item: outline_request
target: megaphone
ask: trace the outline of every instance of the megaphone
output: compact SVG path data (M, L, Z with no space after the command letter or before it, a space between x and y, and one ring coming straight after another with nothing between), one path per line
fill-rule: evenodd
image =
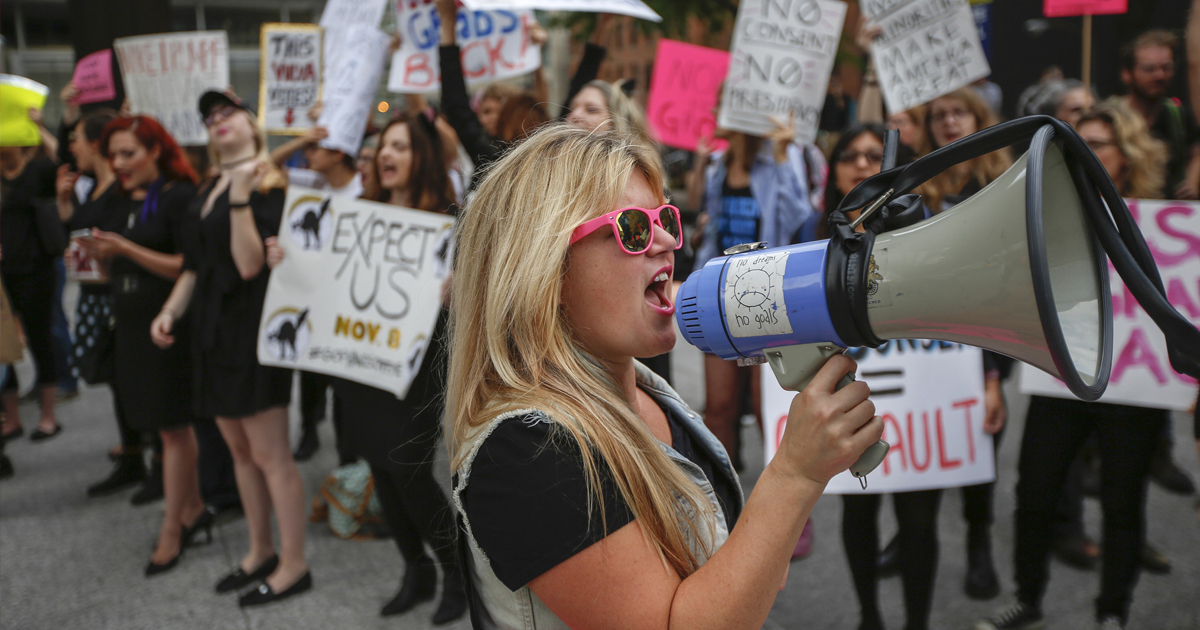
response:
M684 282L677 295L677 323L685 339L703 351L747 364L768 362L783 388L800 391L829 357L851 346L878 346L890 339L927 339L963 343L1014 357L1061 379L1081 400L1097 400L1106 389L1111 369L1112 310L1106 251L1129 287L1178 350L1171 363L1182 372L1200 376L1200 332L1170 307L1148 248L1117 191L1093 153L1069 125L1042 116L1011 121L967 137L904 167L891 169L861 183L831 216L832 239L766 250L765 244L750 244L713 259ZM948 167L1028 138L1031 149L995 181L956 207L914 224L911 219L920 207L915 195L903 195ZM879 441L850 470L860 478L880 463L890 447ZM848 220L845 211L864 208L855 223Z

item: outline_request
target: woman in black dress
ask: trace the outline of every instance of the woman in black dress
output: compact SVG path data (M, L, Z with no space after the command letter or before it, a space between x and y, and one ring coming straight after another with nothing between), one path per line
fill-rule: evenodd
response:
M118 118L105 125L101 141L102 153L110 162L119 185L118 193L109 197L103 215L118 215L117 231L107 231L93 225L91 237L82 241L96 259L108 262L115 320L116 390L127 422L134 431L157 431L162 438L165 512L156 549L145 571L147 577L174 568L195 531L211 528L211 519L201 499L197 473L197 444L191 425L193 417L189 404L190 358L185 347L157 348L149 336L149 327L182 271L186 213L195 193L196 176L178 144L155 119L144 116ZM183 321L176 334L186 334L187 326Z
M256 353L258 327L268 282L263 239L275 235L282 218L286 180L270 163L263 134L244 105L232 95L211 91L201 96L200 107L210 138L210 153L221 174L203 186L194 211L196 245L187 253L182 275L151 328L156 343L165 347L175 342L173 332L191 302L196 336L195 397L198 417L214 417L234 459L236 477L250 535L250 548L236 569L217 584L217 592L233 591L263 579L261 585L240 595L239 606L264 604L308 590L312 583L304 554L305 502L304 486L289 446L287 407L290 401L291 371L259 365ZM276 557L269 518L274 508L280 531L280 553Z
M435 596L437 573L434 560L426 554L427 543L443 568L443 596L432 621L438 625L460 618L466 611L465 593L452 542L452 512L447 498L434 478L432 470L444 407L444 382L447 356L444 344L447 310L443 308L423 362L403 401L392 392L343 379L334 379L338 418L342 418L341 439L349 451L368 461L386 522L404 560L406 569L398 593L382 608L381 615L398 615ZM372 188L378 191L373 200L438 213L452 213L454 194L443 160L443 149L434 125L424 113L412 117L402 114L384 127L376 156ZM268 262L272 267L283 260L283 252L274 239L268 239ZM441 296L426 296L440 301Z

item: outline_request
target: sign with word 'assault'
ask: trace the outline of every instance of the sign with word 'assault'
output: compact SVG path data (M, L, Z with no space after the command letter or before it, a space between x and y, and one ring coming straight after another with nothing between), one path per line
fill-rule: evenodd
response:
M1166 339L1114 270L1110 266L1110 284L1113 306L1113 359L1109 386L1099 402L1178 410L1187 410L1197 401L1197 380L1172 370L1168 359ZM1135 217L1158 267L1171 305L1195 325L1200 325L1200 203L1193 201L1125 200ZM1034 368L1022 365L1021 390L1026 393L1063 398L1075 398L1062 382Z
M888 493L974 485L995 480L993 437L984 431L984 376L981 349L945 342L922 340L893 340L878 349L853 348L846 353L858 363L856 378L869 384L876 413L884 422L883 438L891 447L883 462L867 476L867 489L847 471L835 476L826 487L826 494ZM796 393L780 388L769 365L762 365L761 386L767 462L774 456L785 434L790 404Z
M261 69L258 123L269 133L299 135L313 124L306 112L319 102L322 77L322 27L309 24L267 23L261 29Z
M460 8L456 16L456 43L459 47L463 75L467 85L514 77L535 71L541 64L541 47L530 42L530 29L536 22L532 10L490 10L476 11ZM438 90L441 84L439 50L441 21L434 0L396 0L396 27L401 40L400 48L394 54L387 87L389 91L404 93L424 93Z
M872 45L872 59L886 104L890 112L899 112L933 100L987 76L991 73L968 0L866 0L860 5L872 21L883 29Z
M718 120L721 128L757 135L766 135L777 127L772 118L785 122L794 114L797 142L810 143L815 139L847 8L845 3L834 0L744 0L740 5L732 41L730 59Z
M148 115L158 120L182 146L199 146L208 144L208 135L198 109L198 99L207 89L223 90L230 85L227 35L225 31L199 31L130 37L115 40L114 48L118 56L125 91L133 113Z
M450 271L453 217L351 198L300 187L289 187L278 242L285 252L285 258L272 272L260 323L257 354L261 364L334 375L382 389L404 398L422 363L440 314L442 286Z

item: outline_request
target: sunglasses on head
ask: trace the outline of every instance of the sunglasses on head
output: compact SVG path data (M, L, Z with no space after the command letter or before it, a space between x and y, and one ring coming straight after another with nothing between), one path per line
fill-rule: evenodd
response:
M607 226L611 226L618 243L627 254L636 255L646 252L653 245L654 225L661 227L676 240L674 250L682 247L680 210L671 205L664 205L653 210L637 207L626 208L605 214L582 224L573 231L570 244L573 244L595 231Z

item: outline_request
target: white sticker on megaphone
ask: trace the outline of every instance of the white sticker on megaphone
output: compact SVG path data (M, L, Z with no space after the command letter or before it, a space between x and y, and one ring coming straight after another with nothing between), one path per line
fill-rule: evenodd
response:
M764 252L743 255L734 259L729 265L726 275L724 297L727 326L733 337L752 337L793 333L784 297L783 282L789 252Z

